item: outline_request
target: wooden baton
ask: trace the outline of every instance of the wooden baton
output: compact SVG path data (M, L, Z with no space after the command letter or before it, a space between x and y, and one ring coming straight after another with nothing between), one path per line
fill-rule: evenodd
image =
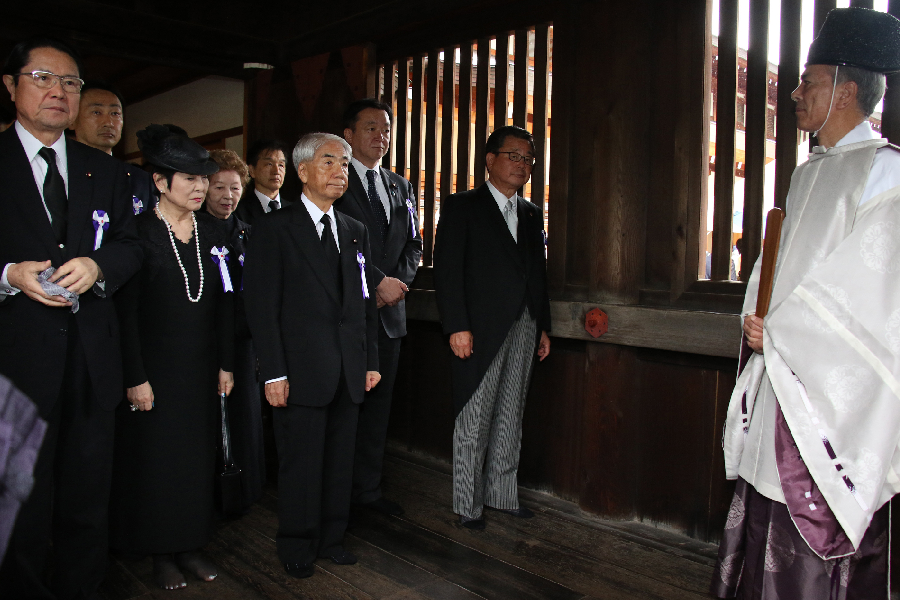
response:
M763 319L768 312L773 288L775 266L779 248L782 225L785 215L784 211L779 208L772 208L767 215L764 245L756 310L756 316Z

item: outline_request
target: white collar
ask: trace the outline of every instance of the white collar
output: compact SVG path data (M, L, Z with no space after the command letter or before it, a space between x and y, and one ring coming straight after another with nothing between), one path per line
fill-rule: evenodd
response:
M38 155L38 153L45 145L36 138L22 126L18 119L15 123L15 128L30 164ZM67 172L67 157L65 137L61 132L59 138L49 147L54 150L58 158L57 164L64 177Z
M268 209L268 203L273 201L277 201L281 206L280 191L274 199L270 198L264 194L254 187L254 191L260 202L263 204L264 208Z
M351 164L354 166L357 173L364 184L367 185L366 173L370 170L374 170L377 176L376 181L380 178L380 166L378 165L373 169L371 169L365 165L355 157L351 157Z
M859 124L836 143L834 147L838 147L855 143L876 139L881 139L881 136L873 130L869 121L865 120Z
M328 209L327 213L323 211L310 200L305 194L301 194L301 199L315 225L316 224L320 223L323 215L328 214L331 219L332 223L335 223L335 217L333 205Z
M497 203L499 208L502 212L507 205L511 200L514 201L517 195L515 192L509 197L504 196L490 181L486 181L487 184L492 195Z

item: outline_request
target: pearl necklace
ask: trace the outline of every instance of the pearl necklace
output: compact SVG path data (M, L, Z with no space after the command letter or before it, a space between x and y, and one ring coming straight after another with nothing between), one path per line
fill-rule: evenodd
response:
M193 303L198 303L202 295L204 284L204 271L202 267L199 237L199 233L195 216L191 211L191 216L196 246L198 264L200 272L200 283L198 293L196 299L191 297L189 286L189 280L181 259L174 239L172 227L157 205L154 210L164 223L166 227L171 244L184 279L187 296L189 301Z

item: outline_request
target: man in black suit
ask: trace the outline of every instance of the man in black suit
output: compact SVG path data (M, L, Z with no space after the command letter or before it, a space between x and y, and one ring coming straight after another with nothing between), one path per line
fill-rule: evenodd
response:
M549 353L550 310L547 292L543 226L539 208L516 194L529 179L536 159L532 135L519 127L503 126L491 133L485 148L488 181L479 188L449 196L443 203L435 241L434 274L436 297L444 331L451 336L453 394L456 416L454 435L454 483L453 504L463 526L473 529L484 529L483 507L488 507L525 519L534 515L529 509L519 506L516 478L521 440L521 421L535 353L543 360Z
M115 87L100 81L88 81L82 87L80 106L76 120L69 128L74 131L76 140L106 153L112 156L112 150L120 141L124 124L124 101L122 95ZM132 196L132 203L134 214L139 214L145 210L152 210L158 200L149 174L138 166L128 163L123 163Z
M4 225L4 235L0 236L0 371L33 400L49 426L35 469L35 488L18 516L9 550L0 571L0 598L93 598L107 566L107 508L111 474L114 409L123 396L121 360L117 319L111 296L138 270L143 256L137 242L125 174L120 163L101 152L65 138L63 133L77 113L81 87L80 62L74 52L56 40L35 38L16 45L3 68L3 81L16 106L16 126L0 135L0 220ZM44 291L37 275L52 265L56 270L50 279L78 297L78 312L60 290ZM52 526L54 553L52 592L44 578Z
M248 150L246 160L252 180L245 190L235 214L242 221L251 225L263 215L288 206L292 202L283 200L279 193L284 182L286 170L286 161L284 147L280 141L270 139L257 141Z
M422 242L418 226L417 197L411 183L401 176L378 166L389 147L393 114L390 106L373 99L363 99L350 104L344 114L344 137L353 149L349 175L348 191L334 203L336 209L362 222L369 230L373 264L372 270L380 322L378 342L380 371L382 379L378 386L367 394L364 405L360 409L354 465L353 502L386 514L400 515L404 512L398 504L383 497L381 487L382 470L393 388L397 370L401 338L406 335L405 295L415 275L422 253Z
M244 290L248 321L258 354L261 380L265 382L266 399L274 408L274 427L279 459L279 528L276 539L279 558L292 577L312 576L315 557L327 557L337 564L354 564L357 558L343 548L343 538L349 517L353 455L359 404L378 382L377 315L367 230L360 222L334 211L332 204L346 190L351 149L343 139L328 133L311 133L300 139L292 155L305 189L299 202L258 220L254 227L254 243L245 258Z

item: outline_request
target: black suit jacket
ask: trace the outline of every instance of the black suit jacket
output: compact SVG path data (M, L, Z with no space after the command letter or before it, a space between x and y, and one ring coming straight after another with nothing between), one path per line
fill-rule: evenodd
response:
M255 192L255 182L251 180L246 188L234 213L240 220L249 225L253 224L259 219L267 214L263 209ZM282 210L293 203L287 200L281 195L280 200Z
M124 163L124 166L130 190L135 215L153 209L158 202L158 197L156 189L152 182L150 174L138 166L130 163Z
M363 299L358 253L363 253L368 267L370 252L367 230L360 222L336 212L343 292L338 288L326 262L326 256L315 227L304 204L299 201L286 208L268 214L253 225L254 239L246 255L244 274L244 294L248 321L258 357L260 382L286 376L291 384L288 403L306 406L325 406L334 398L341 374L345 376L350 396L355 403L363 402L366 371L378 371L377 333L379 328L371 267L365 269L370 299Z
M348 191L334 203L335 209L344 213L363 223L368 228L373 260L373 276L376 288L385 276L394 277L411 286L422 255L422 241L419 229L416 195L411 183L399 175L379 167L380 174L390 197L390 220L386 237L383 242L377 233L378 229L366 189L355 169L350 167ZM379 311L381 322L389 338L398 338L406 335L406 321L405 298L394 306L383 306ZM408 200L414 208L411 216L407 204Z
M437 301L444 332L448 334L464 331L472 331L474 354L465 360L452 356L453 392L454 404L458 413L477 388L515 320L519 317L526 306L537 323L538 332L550 330L550 311L546 283L546 264L544 251L542 217L538 206L518 197L517 211L518 217L517 243L510 234L505 220L486 183L476 189L451 195L442 202L440 219L436 233L433 270Z
M71 257L88 256L98 264L105 279L105 298L91 290L81 295L79 310L74 316L80 341L85 354L95 399L103 410L112 410L122 398L122 369L118 322L111 296L141 267L142 254L137 239L132 205L125 174L120 162L100 151L67 139L68 199L68 235L65 251L57 244L30 166L14 126L0 135L0 221L5 229L0 241L0 264L49 260L58 268ZM48 416L59 395L66 360L71 311L67 308L49 308L20 293L7 297L0 305L0 371L37 404L42 416ZM99 249L94 251L95 235L92 216L95 210L105 210L111 221Z

